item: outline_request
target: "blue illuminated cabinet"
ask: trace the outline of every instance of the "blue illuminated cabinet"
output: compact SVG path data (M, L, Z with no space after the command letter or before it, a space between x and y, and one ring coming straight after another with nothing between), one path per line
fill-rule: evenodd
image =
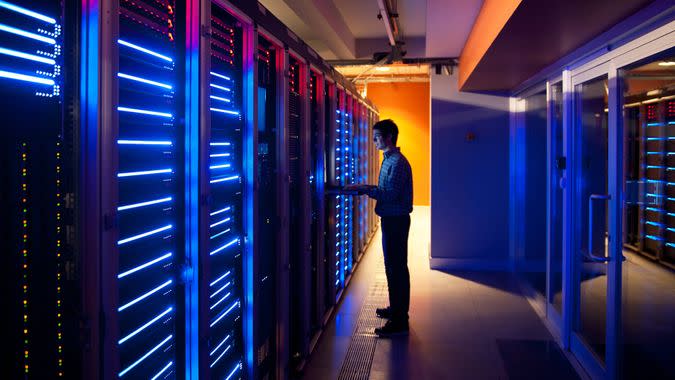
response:
M10 379L283 379L299 375L343 294L373 228L371 200L333 193L327 189L367 180L374 154L365 115L375 109L343 78L302 41L291 36L286 26L255 2L240 0L74 0L0 1L0 111L4 125L0 130L0 230L2 245L2 291L6 298L2 336L6 344L0 374Z

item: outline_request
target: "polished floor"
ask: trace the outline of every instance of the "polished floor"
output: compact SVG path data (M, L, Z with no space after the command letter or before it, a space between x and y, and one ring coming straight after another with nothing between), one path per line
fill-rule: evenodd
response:
M364 378L379 379L578 379L579 375L567 358L560 350L541 320L521 293L516 279L509 273L479 272L447 272L429 270L428 256L430 221L428 207L414 207L409 244L409 265L411 276L410 336L391 339L377 339L369 370ZM380 234L378 232L355 273L348 290L337 312L320 340L303 373L303 379L332 379L345 378L346 358L352 339L363 332L357 328L360 312L366 305L384 279Z

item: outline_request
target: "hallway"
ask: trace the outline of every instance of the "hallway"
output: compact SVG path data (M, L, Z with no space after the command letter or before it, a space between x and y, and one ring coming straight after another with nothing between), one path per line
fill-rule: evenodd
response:
M406 338L378 339L365 328L377 320L369 311L386 300L386 280L384 274L379 229L355 273L347 293L337 312L321 338L304 372L304 379L370 378L375 379L573 379L580 378L558 347L540 319L520 292L514 277L507 273L485 272L458 272L448 273L430 270L428 262L429 230L429 208L416 206L413 213L409 243L409 264L411 279L410 335ZM368 352L354 348L373 346L360 343L357 339L372 339L374 346L371 362ZM369 375L359 376L353 370L364 366L369 369ZM360 313L362 308L368 308L369 313Z

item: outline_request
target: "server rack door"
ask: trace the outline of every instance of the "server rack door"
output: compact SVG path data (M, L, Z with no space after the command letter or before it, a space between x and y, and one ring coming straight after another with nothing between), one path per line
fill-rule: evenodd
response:
M202 193L208 201L203 203L200 211L203 223L200 227L201 255L202 301L200 311L204 314L201 319L206 338L201 356L205 363L201 365L207 373L203 377L212 379L221 378L231 379L242 377L244 349L242 307L243 288L244 185L243 170L244 138L243 89L243 27L239 21L218 5L212 4L210 8L210 21L209 61L203 64L209 69L203 71L208 82L208 116L202 123L203 148L207 151L201 162L204 177L201 183L205 188Z
M354 102L351 94L345 93L344 137L343 146L345 165L344 164L345 173L344 184L353 184L355 177L355 169L356 159L354 153L355 129L354 131L353 108ZM345 285L350 276L355 257L354 247L355 223L355 217L354 196L345 196L345 246L343 262L344 279Z
M285 299L281 295L288 287L279 288L282 273L279 268L285 263L280 253L284 252L282 234L284 221L282 217L287 198L285 188L285 165L282 165L285 152L283 128L284 122L283 89L286 87L279 75L284 72L284 50L260 34L257 43L257 72L258 76L257 91L257 187L258 193L257 252L257 275L254 281L256 296L256 313L254 327L257 336L254 343L256 374L256 378L275 377L278 364L277 358L280 348L277 339L277 325L280 321L279 313Z
M308 65L293 55L289 55L288 80L288 106L287 119L289 186L289 239L290 285L288 289L289 311L290 359L292 368L298 368L308 353L309 333L309 310L311 273L309 244L311 214L308 170L310 165L309 152L308 81Z
M311 303L310 307L311 315L310 325L311 327L310 334L315 334L321 329L323 316L326 309L324 300L326 290L325 249L325 216L324 189L326 177L325 172L325 84L321 75L313 70L310 73L310 168L311 218L311 286Z
M335 273L336 299L340 297L341 292L344 287L346 276L345 270L347 261L346 259L348 252L348 237L349 229L347 226L347 197L343 195L336 195L334 208L336 225L337 229L336 234L337 241L335 247ZM346 180L346 176L349 170L349 162L345 153L346 127L346 98L344 90L339 89L336 98L337 103L336 116L336 135L333 142L333 148L335 152L335 171L334 178L337 186L343 186L347 184Z
M103 127L102 155L105 178L103 184L104 235L103 258L103 304L107 314L104 354L104 377L137 378L174 378L185 372L184 298L180 275L184 249L183 209L184 197L183 177L184 127L184 46L185 4L169 0L156 1L125 1L107 3L102 24L111 27L104 31L102 56L111 58L112 65L104 67L101 114L105 120Z
M341 235L340 234L340 196L331 194L324 197L326 231L324 272L326 295L324 300L326 309L330 309L335 304L335 296L339 288L340 280L339 272ZM337 92L335 84L331 82L326 82L324 103L325 109L325 148L324 152L326 173L325 186L334 187L340 185L340 161L338 141L340 137L340 113L339 113Z
M71 3L66 9L61 1L43 0L39 1L0 1L0 93L3 99L0 108L4 126L0 130L0 203L2 214L0 218L0 237L3 247L1 291L5 298L3 308L5 319L1 332L6 347L2 362L2 372L5 378L19 379L79 377L79 315L80 289L78 285L79 260L76 255L74 158L76 149L74 137L76 122L76 86L71 77L74 73L78 9Z

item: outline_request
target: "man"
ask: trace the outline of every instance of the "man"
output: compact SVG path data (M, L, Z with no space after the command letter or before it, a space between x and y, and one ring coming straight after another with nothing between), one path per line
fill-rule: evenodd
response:
M386 325L375 329L375 333L382 337L388 337L398 335L404 335L408 333L408 316L410 296L410 282L407 264L407 247L413 196L412 173L409 163L396 144L399 130L395 123L390 118L378 122L373 126L374 140L377 149L382 150L384 157L380 171L378 186L365 185L361 184L346 186L345 190L355 190L360 194L366 194L377 201L375 211L381 218L382 240L385 268L389 292L389 307L376 309L378 317L387 319Z

